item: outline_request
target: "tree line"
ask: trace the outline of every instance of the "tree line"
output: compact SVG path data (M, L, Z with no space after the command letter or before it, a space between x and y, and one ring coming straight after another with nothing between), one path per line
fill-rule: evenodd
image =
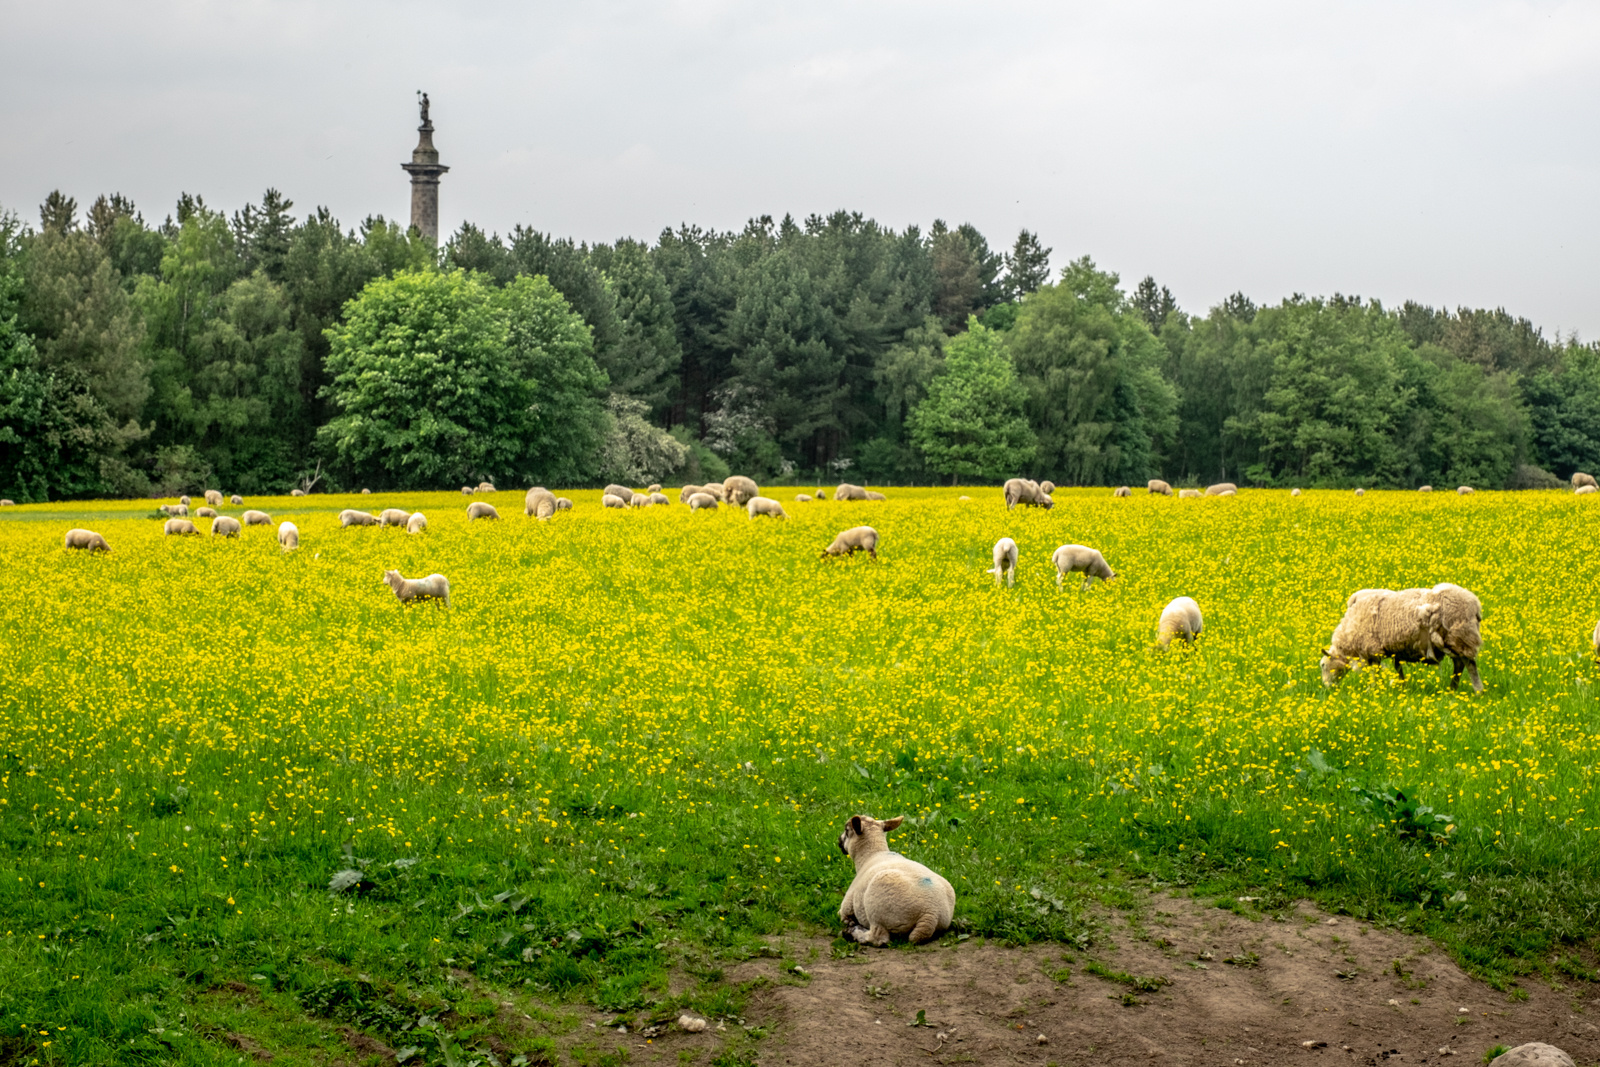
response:
M449 488L482 480L563 485L711 480L733 471L772 481L914 483L987 482L1023 473L1070 486L1232 480L1251 485L1536 487L1600 465L1600 346L1552 336L1508 312L1296 294L1264 306L1238 293L1202 314L1186 311L1150 276L1131 288L1084 257L1050 274L1050 250L1026 229L1002 252L970 225L893 230L855 213L751 221L738 232L683 226L655 238L589 246L520 226L502 236L465 224L439 248L377 215L347 229L324 208L299 218L286 196L274 190L229 216L186 193L163 223L151 226L125 197L101 196L85 211L58 191L40 207L38 228L0 211L0 494L22 501L77 497L166 495L214 484L250 494L314 488Z

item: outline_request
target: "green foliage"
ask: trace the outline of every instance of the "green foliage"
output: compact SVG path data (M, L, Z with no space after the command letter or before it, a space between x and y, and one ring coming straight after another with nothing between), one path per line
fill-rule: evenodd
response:
M1043 246L1037 235L1026 228L1019 232L1011 252L1005 256L1004 299L1012 303L1017 303L1049 282L1049 258L1053 250Z
M605 439L602 449L599 474L601 478L630 485L643 485L655 482L664 482L687 466L690 454L689 447L671 434L649 423L645 417L647 409L643 402L613 393L608 402Z
M651 413L660 415L669 407L678 390L677 373L682 361L682 350L678 340L671 294L665 278L651 257L649 247L638 241L620 240L613 246L597 246L591 254L591 261L601 271L613 295L620 322L617 341L598 362L609 377L613 392L642 401Z
M1022 412L1025 395L1003 346L1002 335L987 329L973 318L966 332L948 341L942 372L929 383L927 397L913 411L907 425L911 441L926 455L929 467L954 479L1003 479L1024 468L1037 451L1037 442Z

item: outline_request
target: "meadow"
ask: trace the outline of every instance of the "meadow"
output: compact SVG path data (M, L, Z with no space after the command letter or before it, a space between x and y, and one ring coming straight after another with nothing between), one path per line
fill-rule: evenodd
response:
M606 512L592 490L547 524L523 517L519 491L494 495L502 521L468 523L458 493L246 500L301 529L301 549L282 554L269 527L233 539L163 538L149 502L61 503L0 511L0 1063L235 1062L240 1052L216 1036L244 1025L206 991L250 988L256 1039L293 1060L342 1024L416 1051L406 1062L461 1063L497 1024L491 989L521 991L549 1005L586 1004L641 1022L691 1009L736 1019L740 992L722 979L720 963L767 949L766 934L832 927L851 868L834 841L850 813L909 816L890 843L946 874L958 889L956 935L1093 946L1093 905L1125 903L1131 884L1213 892L1229 906L1271 910L1298 898L1435 936L1467 967L1504 989L1552 971L1591 978L1600 907L1599 712L1591 637L1600 603L1591 578L1596 503L1565 493L1420 494L1246 491L1234 499L1111 498L1109 490L1058 490L1054 511L1004 510L999 489L889 489L886 503L789 503L786 522L668 507ZM1326 690L1317 662L1351 590L1448 582L1470 587L1484 602L1483 694L1448 688L1449 668L1367 669ZM1108 585L1058 590L1048 555L1072 541L1099 547L1120 576ZM1200 601L1207 629L1195 648L1154 649L1160 608L1181 593ZM401 606L379 579L386 568L450 577L453 607ZM337 527L345 507L423 509L429 531ZM817 558L835 532L865 522L879 529L881 562ZM984 574L997 537L1017 539L1022 563L1013 589ZM60 536L74 525L103 533L110 556L63 551Z

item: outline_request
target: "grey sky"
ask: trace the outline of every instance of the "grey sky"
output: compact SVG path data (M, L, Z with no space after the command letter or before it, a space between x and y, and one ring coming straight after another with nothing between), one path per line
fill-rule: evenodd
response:
M1131 284L1149 272L1197 311L1240 289L1264 303L1297 291L1508 308L1547 329L1600 336L1600 3L939 3L737 2L581 3L130 2L126 0L0 0L0 89L5 125L0 205L36 220L38 203L56 186L86 203L100 192L123 191L157 222L184 189L230 211L274 185L295 200L297 214L325 203L349 226L371 213L407 218L408 180L399 168L415 142L414 89L429 90L442 160L441 230L468 220L501 233L518 223L587 241L653 236L682 221L733 229L753 215L858 210L889 226L972 221L1000 248L1023 226L1038 231L1059 264L1086 253Z

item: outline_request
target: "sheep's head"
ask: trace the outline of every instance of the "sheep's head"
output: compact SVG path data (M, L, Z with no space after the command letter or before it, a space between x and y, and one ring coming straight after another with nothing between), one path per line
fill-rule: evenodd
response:
M394 569L390 569L385 571L381 584L384 584L393 588L398 588L401 581L403 580L398 570Z
M1331 686L1338 682L1350 669L1349 662L1345 657L1336 655L1325 649L1320 663L1323 685Z
M869 851L886 848L885 834L900 826L905 816L896 817L889 820L878 820L869 815L858 814L851 817L847 822L845 831L839 836L838 843L843 854L854 858L864 843L877 846Z

